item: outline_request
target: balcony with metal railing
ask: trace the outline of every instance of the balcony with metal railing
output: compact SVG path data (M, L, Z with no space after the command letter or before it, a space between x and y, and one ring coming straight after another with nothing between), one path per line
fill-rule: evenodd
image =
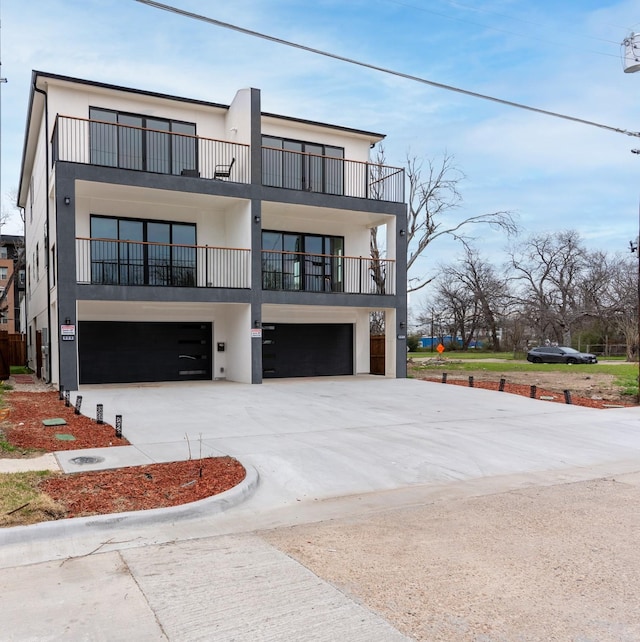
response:
M62 161L140 171L227 181L246 184L251 182L249 145L201 137L194 135L97 120L57 115L52 140L52 162ZM399 203L404 202L405 169L373 163L262 146L262 184L271 187Z
M76 271L77 283L97 285L194 287L203 288L250 288L250 250L246 249L139 242L92 238L76 238Z
M250 183L249 145L206 138L187 134L157 130L147 128L57 115L52 138L52 161L64 161L142 171L245 183Z
M326 156L262 146L262 185L288 189L400 203L404 203L404 190L405 176L403 168L385 166L377 163L354 161L332 156Z
M390 259L374 259L367 257L350 257L339 255L331 255L262 250L262 289L269 290L315 292L377 295L395 295L395 261Z

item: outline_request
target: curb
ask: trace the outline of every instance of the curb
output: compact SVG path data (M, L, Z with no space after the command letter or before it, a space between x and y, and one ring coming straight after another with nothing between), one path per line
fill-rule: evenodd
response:
M83 531L107 531L115 527L158 524L214 515L223 512L240 504L252 496L257 490L259 483L259 474L253 466L243 464L246 474L244 480L232 488L219 494L186 504L170 507L86 517L70 518L24 526L9 527L0 529L0 545L9 545L19 543L40 541L55 538L78 536Z

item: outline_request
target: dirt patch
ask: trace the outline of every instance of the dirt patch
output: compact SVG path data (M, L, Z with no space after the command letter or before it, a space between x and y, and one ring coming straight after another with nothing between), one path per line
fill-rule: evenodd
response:
M542 371L533 372L507 372L503 375L506 381L505 391L530 397L530 386L536 385L536 398L551 396L557 397L556 401L564 402L563 390L570 390L573 404L597 408L604 408L614 405L635 406L635 399L627 395L621 395L619 387L615 383L616 376L604 373L587 374L574 372ZM447 383L462 385L468 385L469 377L473 375L475 387L498 390L501 375L494 372L488 372L479 366L477 370L469 371L448 371L444 362L439 371L431 370L422 370L410 363L409 368L410 375L417 379L442 382L442 372L447 372Z

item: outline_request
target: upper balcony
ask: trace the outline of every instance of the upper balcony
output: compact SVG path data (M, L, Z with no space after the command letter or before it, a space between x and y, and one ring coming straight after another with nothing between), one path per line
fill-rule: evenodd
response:
M250 146L243 144L218 140L187 134L109 122L57 115L52 140L52 161L64 161L165 174L224 180L247 184L251 181L250 164ZM347 160L341 157L262 146L262 184L271 187L399 203L404 202L404 169L373 163Z

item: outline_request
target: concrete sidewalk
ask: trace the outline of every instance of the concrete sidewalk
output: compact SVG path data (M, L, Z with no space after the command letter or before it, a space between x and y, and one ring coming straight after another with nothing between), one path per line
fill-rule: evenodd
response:
M252 531L452 498L612 475L640 470L640 409L601 411L538 401L496 392L408 380L353 378L273 381L260 386L225 383L84 388L81 392L85 411L103 402L107 421L122 413L124 433L138 452L148 458L183 456L188 442L235 457L257 471L261 482L252 498L223 513L204 510L127 524L119 515L55 522L0 532L0 608L11 615L8 639L64 639L67 631L76 639L162 639L269 640L296 639L315 640L404 639L380 618L251 535ZM122 464L121 453L112 448L110 465ZM117 612L123 630L107 628ZM79 608L65 609L76 600Z

